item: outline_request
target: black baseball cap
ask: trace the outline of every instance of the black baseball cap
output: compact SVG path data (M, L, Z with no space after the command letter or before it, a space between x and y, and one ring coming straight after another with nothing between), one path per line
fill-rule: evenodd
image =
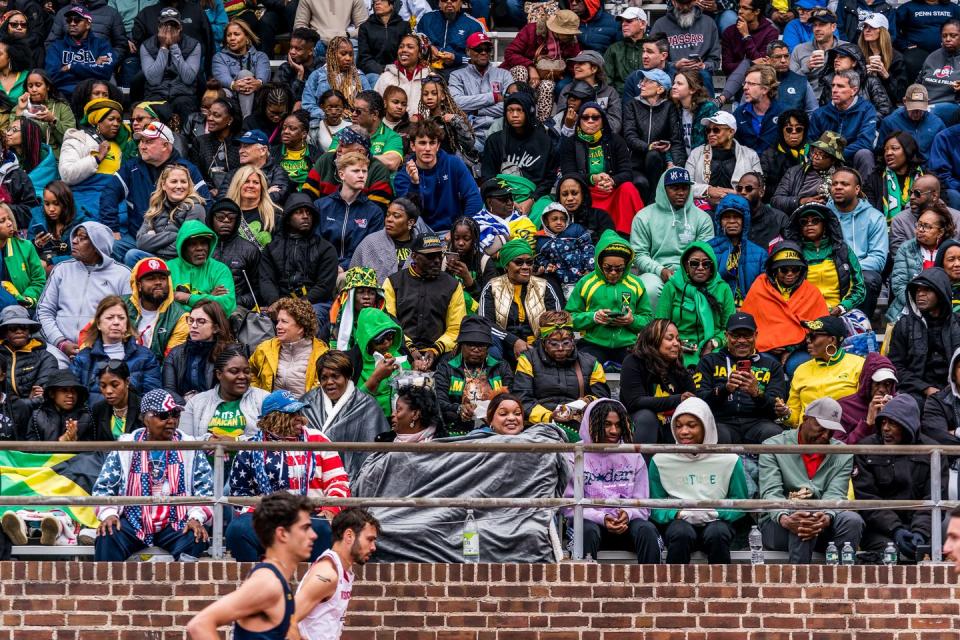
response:
M754 318L751 314L744 312L737 312L730 316L727 323L726 330L731 332L740 329L748 329L755 332L757 331L757 326Z

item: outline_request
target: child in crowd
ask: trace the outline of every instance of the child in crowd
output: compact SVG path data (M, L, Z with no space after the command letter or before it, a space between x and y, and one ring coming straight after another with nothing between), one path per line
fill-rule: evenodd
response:
M537 275L549 278L552 273L563 286L565 294L569 294L569 290L582 277L595 269L594 247L589 232L580 224L571 222L570 216L563 204L553 203L545 207L542 217L543 227L536 235L536 254L534 266Z

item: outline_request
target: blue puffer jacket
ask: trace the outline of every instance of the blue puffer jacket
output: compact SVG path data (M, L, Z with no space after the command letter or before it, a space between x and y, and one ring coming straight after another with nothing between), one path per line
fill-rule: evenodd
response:
M332 244L337 253L340 265L344 270L348 269L354 252L361 241L369 234L384 228L384 215L382 209L376 204L368 200L366 194L360 193L352 204L345 203L338 190L327 196L317 199L314 203L319 212L319 223L314 232Z
M729 194L718 203L715 223L716 235L708 241L715 253L720 276L731 289L736 306L739 307L756 278L764 273L767 252L760 246L748 240L751 224L751 210L748 202L741 196ZM741 234L741 256L734 272L731 272L727 264L733 245L720 226L720 213L726 209L737 209L743 217L743 228Z
M824 131L831 131L840 133L847 141L847 145L844 151L844 157L848 163L852 161L856 152L863 149L873 149L876 136L878 116L873 104L859 96L850 107L842 112L831 102L813 112L810 117L809 140L817 140Z
M471 34L484 31L483 25L473 17L463 12L452 22L448 22L439 11L432 11L423 15L416 27L417 32L425 35L430 39L430 43L441 51L453 53L455 57L455 63L448 68L459 68L470 62L465 52L466 40Z
M580 33L577 37L583 50L592 50L604 53L611 44L622 39L622 32L620 24L613 15L601 8L592 18L580 22Z
M148 391L162 387L160 364L151 350L138 344L135 339L129 338L124 343L124 360L130 371L130 384L141 396ZM98 339L91 347L85 347L78 352L70 366L70 370L90 393L90 407L104 398L100 393L97 371L110 360L110 356L105 353L102 340Z

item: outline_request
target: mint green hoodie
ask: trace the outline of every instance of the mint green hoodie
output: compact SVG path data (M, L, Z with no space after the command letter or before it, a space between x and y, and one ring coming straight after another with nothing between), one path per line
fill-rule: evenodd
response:
M235 288L232 273L226 265L212 257L218 241L216 234L200 220L186 220L177 234L176 245L178 257L167 262L170 271L173 287L186 286L190 291L190 299L184 306L192 308L202 300L207 299L219 302L228 318L236 308ZM182 249L187 239L199 236L209 237L211 242L207 260L200 266L194 266L183 257ZM227 290L227 294L217 295L210 293L219 285L223 285Z

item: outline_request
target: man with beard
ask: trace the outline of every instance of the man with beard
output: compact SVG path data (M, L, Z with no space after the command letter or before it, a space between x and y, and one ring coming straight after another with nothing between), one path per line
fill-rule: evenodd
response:
M187 316L189 311L175 300L169 268L163 260L151 257L140 260L134 267L130 276L132 293L121 297L125 302L130 320L137 330L137 342L151 350L161 363L166 353L172 348L185 341L188 335Z
M890 255L895 255L900 246L906 241L916 237L916 230L915 226L922 212L941 199L941 182L935 175L925 174L915 180L909 197L909 207L897 214L891 222L890 231ZM952 208L948 208L956 226L960 224L960 212ZM960 227L959 226L956 239L960 241Z
M79 81L88 78L96 78L107 82L112 77L118 61L109 41L94 34L91 28L93 18L85 7L74 5L65 10L66 33L61 37L48 42L44 66L57 89L67 97L71 95Z
M470 117L474 133L478 142L482 144L493 121L503 115L503 102L507 87L513 83L513 76L506 68L490 65L493 52L493 44L487 34L480 32L470 35L466 42L469 64L451 73L449 84L450 94L459 107Z
M331 549L325 551L310 568L299 584L296 596L296 612L294 619L303 640L335 640L340 637L346 612L349 606L351 591L354 580L353 566L363 566L376 550L376 540L381 531L380 523L366 510L359 508L350 508L342 511L334 518L331 524L333 543Z
M779 237L788 220L784 212L763 202L765 191L765 184L762 175L756 172L746 172L740 179L735 187L737 194L745 198L751 206L751 224L748 233L748 239L766 250L774 239Z
M778 133L778 119L783 110L782 106L777 99L779 85L774 69L768 65L757 65L750 68L743 83L743 103L734 111L737 122L736 140L742 145L752 148L760 155L768 148L777 143Z
M462 0L439 0L438 10L424 14L417 24L416 28L417 32L427 36L430 40L432 57L443 65L440 71L447 79L452 71L461 68L469 62L466 52L466 41L472 34L484 31L483 24L469 14L464 12Z
M228 317L236 308L234 282L229 269L222 263L210 257L217 247L218 239L212 230L200 221L190 220L185 222L178 233L176 244L178 257L168 263L174 290L174 299L182 305L190 309L201 300L209 299L219 303Z
M712 73L717 71L721 64L721 50L718 29L715 21L700 10L692 0L679 0L674 2L672 10L657 20L652 27L652 33L664 33L669 44L670 59L678 71L699 72L703 79L709 95L713 95Z

